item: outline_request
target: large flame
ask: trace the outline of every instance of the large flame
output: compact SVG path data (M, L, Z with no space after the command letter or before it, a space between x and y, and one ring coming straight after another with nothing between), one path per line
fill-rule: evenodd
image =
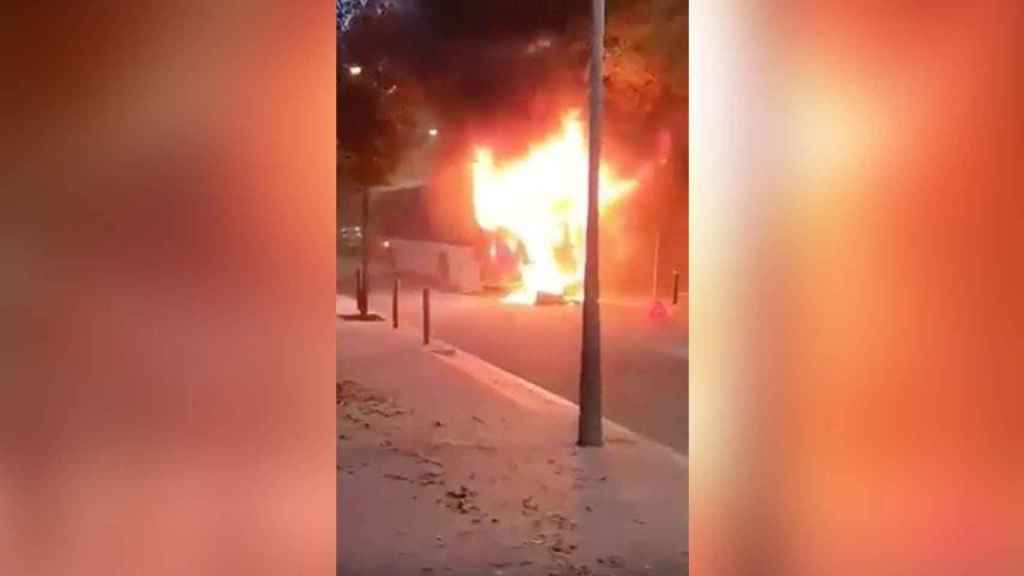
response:
M521 243L525 250L525 260L519 264L523 287L506 298L506 302L534 304L539 292L579 301L584 267L588 180L588 148L583 126L577 111L570 111L563 118L561 131L529 149L523 157L497 165L490 149L478 149L473 167L473 190L476 221L483 229L504 234ZM599 174L599 210L602 211L636 186L635 180L621 178L604 162Z

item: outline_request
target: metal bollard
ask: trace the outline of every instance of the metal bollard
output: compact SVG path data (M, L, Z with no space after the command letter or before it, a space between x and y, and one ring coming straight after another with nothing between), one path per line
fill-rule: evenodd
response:
M661 234L659 229L656 235L654 251L653 264L652 293L652 300L657 301L658 297L659 270L660 258Z
M430 292L429 288L423 288L423 341L424 345L428 345L430 341Z
M365 314L363 299L363 293L362 270L357 268L355 273L356 287L356 300L358 312L361 314Z
M680 274L678 270L674 270L673 300L673 305L677 305L679 301L680 278Z
M399 306L398 302L399 294L399 280L396 276L394 280L393 291L393 302L392 309L393 329L398 329L399 325Z

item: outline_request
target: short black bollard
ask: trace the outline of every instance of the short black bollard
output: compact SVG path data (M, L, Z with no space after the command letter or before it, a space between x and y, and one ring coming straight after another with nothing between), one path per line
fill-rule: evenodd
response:
M679 301L680 278L680 274L678 270L674 270L673 301L673 305L677 305Z
M399 325L399 306L398 302L399 294L399 280L397 277L394 279L393 292L392 317L393 321L393 329L398 329Z
M428 345L430 341L430 292L429 288L423 288L423 341L424 345Z
M357 268L355 273L356 289L356 301L359 314L364 315L366 312L364 308L363 293L362 270Z

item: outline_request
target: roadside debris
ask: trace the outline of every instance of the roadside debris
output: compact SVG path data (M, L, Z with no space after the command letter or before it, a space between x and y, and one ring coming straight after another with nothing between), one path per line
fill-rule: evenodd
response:
M481 511L472 499L478 494L464 485L460 485L458 489L452 490L448 490L445 494L445 507L460 514L468 514Z
M549 513L545 515L545 519L556 528L560 530L568 530L573 531L577 530L578 525L567 518L567 517L559 513Z
M443 479L444 473L436 471L425 471L420 474L417 480L421 486L438 485L443 485L444 483Z
M358 425L362 425L366 430L370 427L368 421L363 417L374 417L391 418L406 414L410 411L398 407L393 400L376 394L361 386L353 380L343 380L336 385L337 399L337 405L344 409L343 418Z

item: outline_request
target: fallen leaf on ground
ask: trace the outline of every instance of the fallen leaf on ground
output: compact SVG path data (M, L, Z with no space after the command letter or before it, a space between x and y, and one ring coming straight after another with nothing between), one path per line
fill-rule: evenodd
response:
M563 530L577 530L577 525L562 514L556 513L550 513L546 515L546 519L557 528Z
M444 467L443 463L437 460L430 458L423 454L417 451L415 451L410 454L417 459L420 463L425 464L434 465L440 467Z
M460 485L459 489L455 490L450 490L446 493L449 497L463 499L461 498L466 498L471 495L471 491L463 485Z
M443 472L426 471L420 474L418 478L420 485L424 486L433 485L439 485L444 484L443 477Z
M461 484L458 490L448 490L445 495L447 499L446 507L461 514L468 514L472 512L478 512L479 508L469 499L477 493L471 490Z

